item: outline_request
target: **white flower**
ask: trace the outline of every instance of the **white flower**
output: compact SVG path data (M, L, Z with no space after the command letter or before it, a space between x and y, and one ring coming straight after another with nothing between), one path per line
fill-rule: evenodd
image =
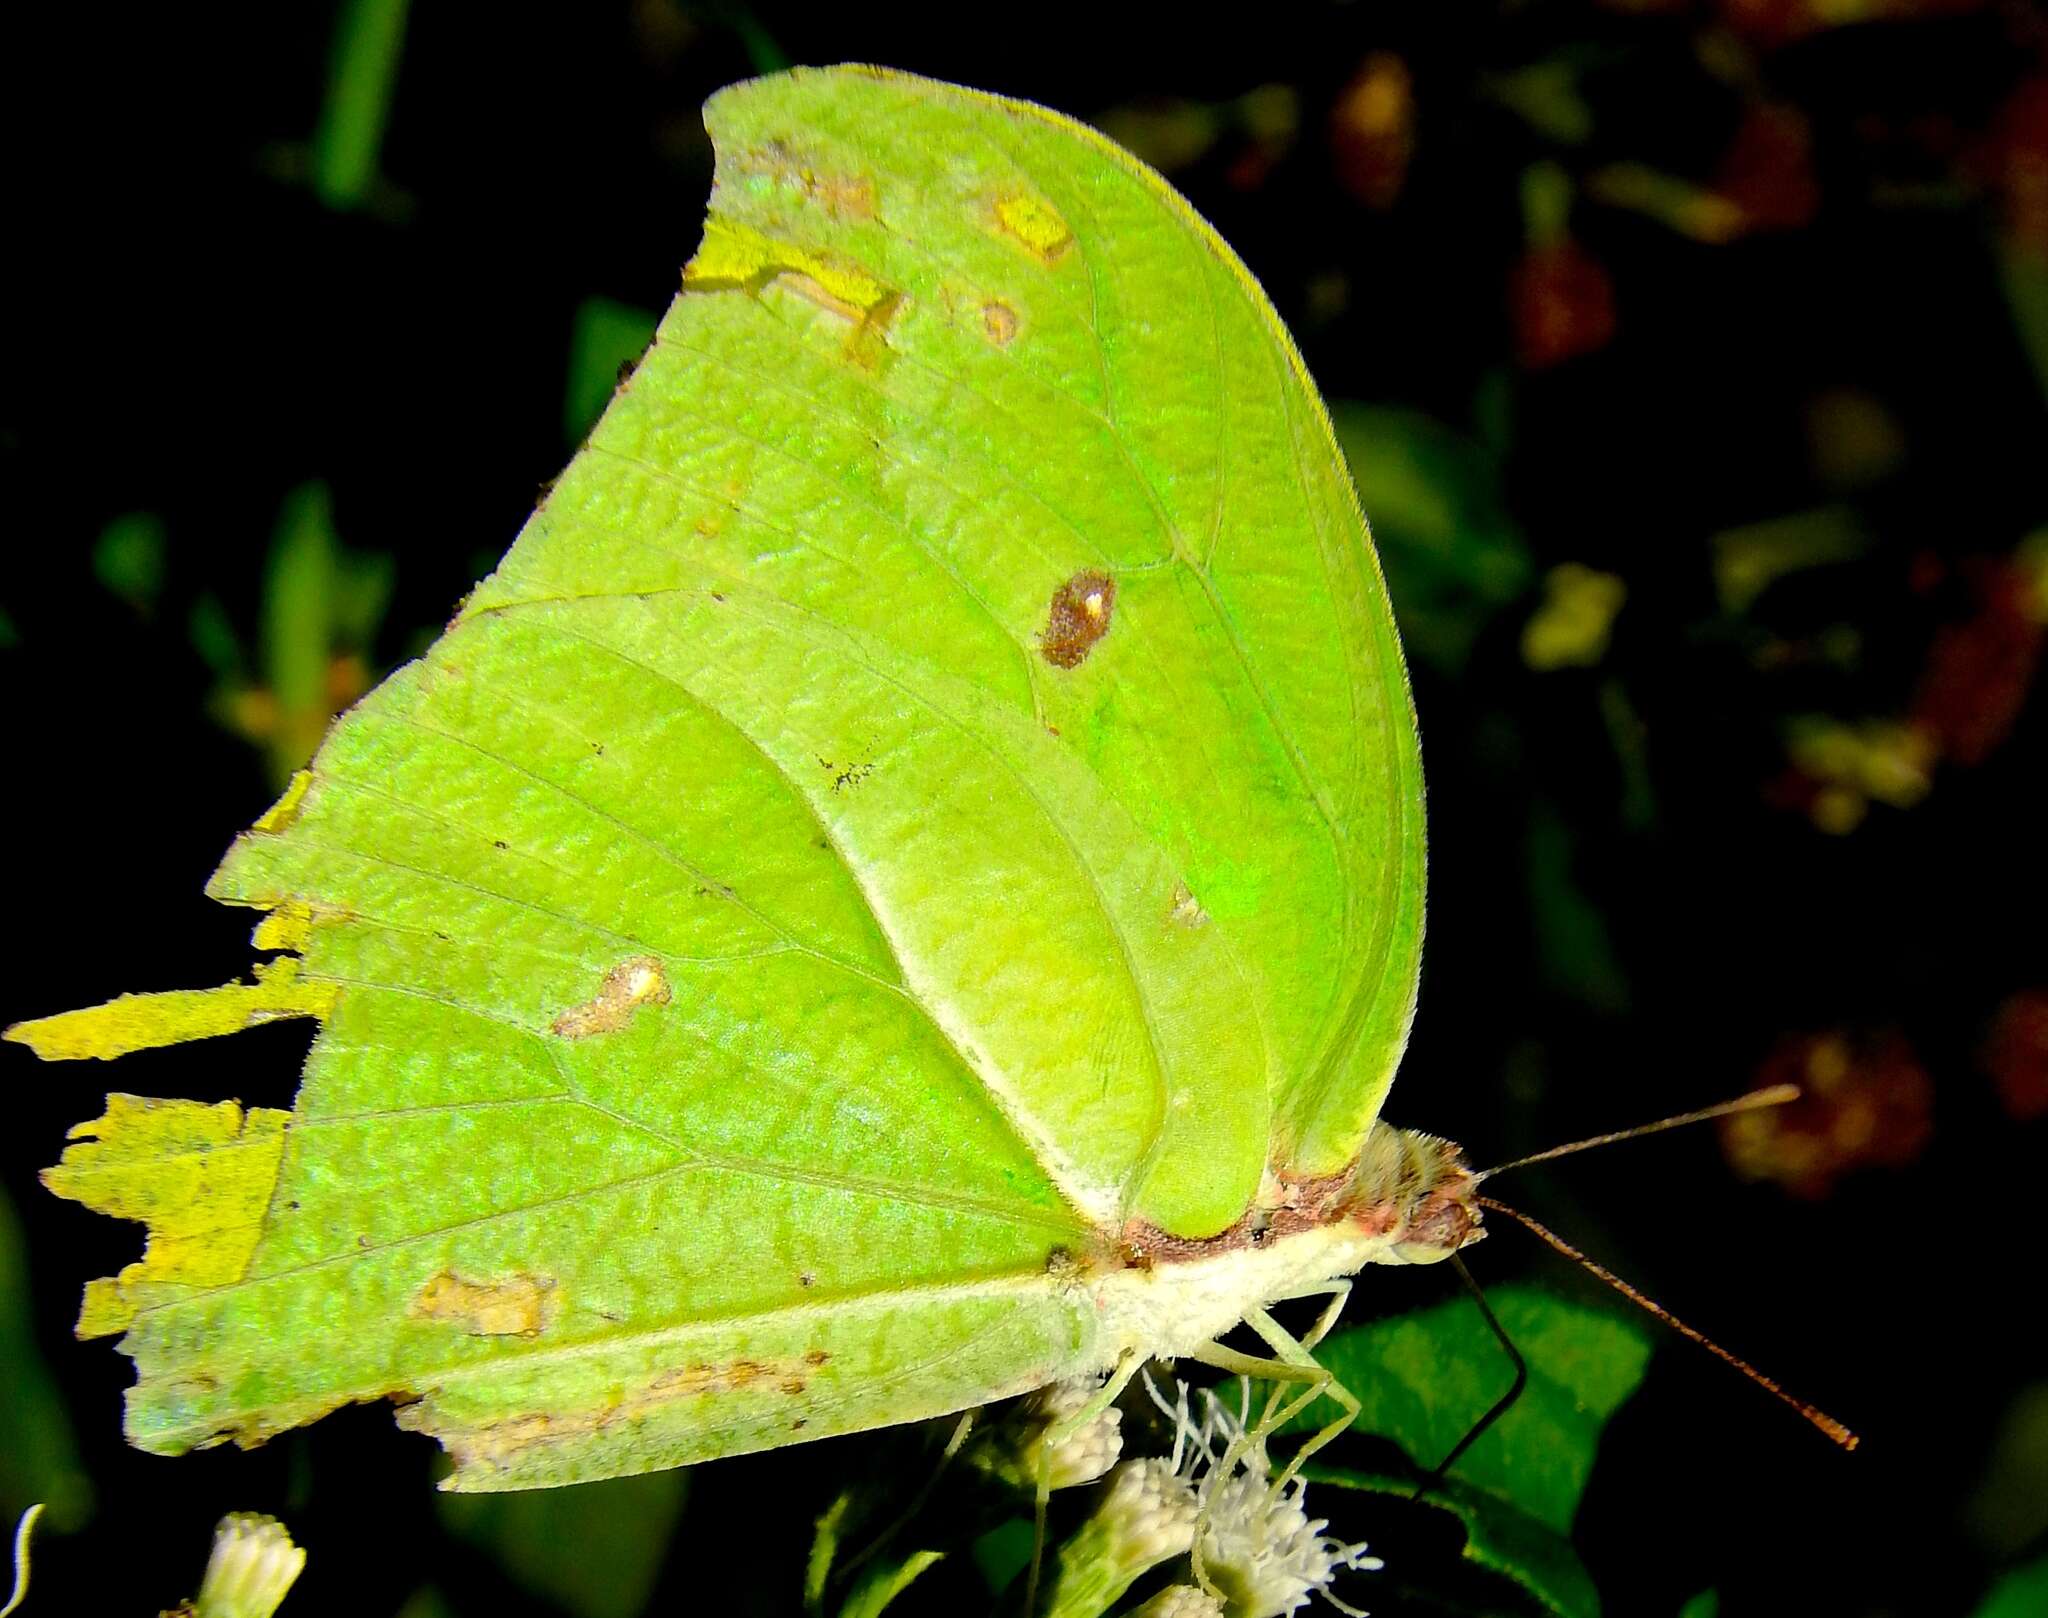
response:
M284 1526L270 1517L252 1513L231 1513L220 1520L199 1594L194 1604L198 1618L270 1618L304 1567L306 1552L293 1544Z
M1126 1461L1118 1470L1100 1509L1100 1515L1110 1526L1122 1560L1147 1567L1190 1550L1198 1516L1198 1500L1169 1463L1156 1459Z
M1248 1382L1241 1378L1239 1408L1233 1411L1212 1392L1204 1392L1201 1417L1191 1414L1186 1384L1176 1383L1177 1400L1169 1405L1147 1377L1148 1392L1176 1429L1172 1469L1193 1491L1200 1508L1200 1571L1223 1599L1231 1618L1275 1618L1298 1611L1316 1594L1347 1615L1358 1612L1331 1594L1328 1587L1339 1571L1375 1571L1385 1566L1361 1544L1351 1546L1324 1534L1327 1520L1309 1520L1302 1503L1306 1485L1299 1477L1276 1487L1263 1442L1239 1445L1250 1423ZM1227 1472L1223 1463L1236 1451Z
M1224 1609L1221 1601L1192 1585L1177 1584L1168 1586L1130 1614L1128 1618L1224 1618Z
M1098 1618L1123 1597L1134 1581L1160 1562L1186 1554L1192 1546L1199 1511L1195 1496L1164 1459L1129 1460L1118 1466L1096 1510L1060 1549L1058 1575L1047 1618Z
M1109 1405L1047 1451L1044 1440L1076 1417L1102 1391L1101 1377L1089 1376L1051 1384L976 1433L964 1456L970 1463L1029 1493L1037 1489L1042 1465L1047 1486L1054 1491L1095 1483L1117 1462L1121 1452L1121 1410Z
M1049 1488L1057 1490L1094 1482L1105 1475L1121 1455L1121 1411L1111 1404L1054 1448L1047 1459ZM1051 1385L1039 1394L1033 1405L1040 1419L1037 1434L1048 1432L1074 1417L1102 1390L1098 1378L1082 1377Z

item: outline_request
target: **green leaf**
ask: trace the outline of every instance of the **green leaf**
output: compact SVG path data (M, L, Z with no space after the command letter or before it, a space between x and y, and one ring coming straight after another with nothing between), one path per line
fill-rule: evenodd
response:
M839 1612L839 1618L876 1618L921 1574L943 1558L943 1552L920 1550L901 1556L880 1559L861 1575Z
M1599 1594L1568 1538L1605 1423L1640 1382L1650 1354L1645 1338L1631 1325L1532 1287L1509 1285L1488 1290L1489 1303L1528 1364L1529 1382L1520 1399L1466 1454L1428 1500L1457 1516L1466 1529L1465 1558L1516 1582L1557 1618L1597 1618ZM1318 1356L1361 1401L1357 1428L1393 1439L1423 1471L1434 1467L1512 1384L1513 1371L1476 1307L1463 1297L1334 1335ZM1415 1482L1324 1463L1308 1469L1316 1482L1407 1498ZM1293 1423L1304 1430L1335 1418L1337 1407L1323 1401Z
M1529 1382L1520 1399L1461 1459L1451 1476L1501 1500L1558 1535L1568 1535L1607 1420L1638 1386L1649 1359L1648 1342L1633 1325L1535 1288L1512 1284L1488 1291L1489 1303L1528 1364ZM1317 1356L1361 1402L1357 1428L1394 1439L1424 1471L1435 1466L1512 1384L1513 1370L1472 1301L1462 1297L1333 1335ZM1293 1424L1307 1430L1336 1419L1337 1406L1321 1400Z
M973 1541L971 1551L975 1564L992 1595L1001 1593L1028 1569L1034 1541L1034 1529L1029 1519L1015 1518L989 1529Z
M857 1504L857 1490L849 1486L836 1495L830 1506L816 1520L806 1564L804 1584L804 1604L807 1612L816 1612L821 1608L835 1563L846 1539L849 1514Z
M348 1402L388 1396L455 1455L454 1489L517 1489L613 1477L947 1413L1200 1342L1267 1297L1403 1251L1409 1215L1455 1168L1448 1150L1376 1125L1415 1003L1424 877L1420 753L1392 611L1327 419L1278 317L1239 261L1159 178L1094 133L1042 109L874 70L840 68L738 85L706 109L719 160L706 233L654 343L505 557L431 649L352 708L212 878L213 898L259 910L260 983L129 1000L12 1030L44 1055L100 1055L297 1014L321 1023L289 1118L133 1099L54 1173L53 1188L152 1224L150 1260L93 1293L92 1324L128 1327L130 1437L155 1452L263 1438ZM332 627L304 609L340 562L316 487L288 507L268 594L266 656L278 693L310 694Z

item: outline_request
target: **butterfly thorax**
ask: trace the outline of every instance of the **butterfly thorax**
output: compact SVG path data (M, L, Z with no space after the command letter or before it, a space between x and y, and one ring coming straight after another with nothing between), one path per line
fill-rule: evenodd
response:
M1089 1282L1109 1364L1124 1346L1163 1356L1189 1352L1232 1328L1250 1309L1309 1292L1370 1264L1437 1263L1484 1235L1473 1176L1457 1147L1438 1138L1377 1122L1353 1165L1335 1174L1310 1178L1270 1172L1252 1209L1224 1231L1202 1239L1175 1236L1137 1221L1126 1226L1115 1256L1100 1264Z

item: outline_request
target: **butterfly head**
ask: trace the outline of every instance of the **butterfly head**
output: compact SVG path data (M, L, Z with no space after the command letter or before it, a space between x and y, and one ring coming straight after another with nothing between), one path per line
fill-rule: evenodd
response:
M1388 1129L1381 1145L1382 1181L1360 1205L1359 1217L1382 1226L1391 1240L1393 1260L1406 1263L1440 1262L1484 1235L1483 1214L1477 1200L1478 1178L1467 1164L1460 1148L1442 1139L1412 1131Z

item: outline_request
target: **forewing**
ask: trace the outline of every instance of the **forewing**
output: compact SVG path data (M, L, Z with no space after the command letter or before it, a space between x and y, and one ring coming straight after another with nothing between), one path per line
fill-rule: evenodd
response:
M834 506L885 504L937 596L961 608L947 662L1002 705L1031 715L1117 804L1180 880L1168 915L1224 934L1241 975L1203 990L1259 1023L1274 1110L1258 1164L1323 1174L1349 1162L1386 1092L1412 1016L1421 946L1424 851L1420 760L1404 667L1380 572L1322 405L1271 305L1232 252L1158 177L1094 133L1046 111L904 77L841 70L739 88L711 104L722 154L710 236L691 278L749 290L744 348L707 343L687 296L663 333L714 387L774 422L788 405L781 381L842 401L840 424L806 446ZM1258 1120L1210 1103L1178 1131L1172 1116L1128 1207L1181 1233L1198 1234L1229 1210L1252 1167L1240 1152ZM1178 1013L1154 1008L1151 1040L1176 1092L1196 1099L1238 1082L1238 1050L1169 1049L1159 1035ZM1110 627L1076 659L1058 629L1061 581L1096 574L1115 581ZM875 632L909 649L931 646L921 609L879 601ZM815 280L850 272L840 291L871 298L857 326L821 312ZM1004 1045L1001 1061L1020 1070L1033 1056Z

